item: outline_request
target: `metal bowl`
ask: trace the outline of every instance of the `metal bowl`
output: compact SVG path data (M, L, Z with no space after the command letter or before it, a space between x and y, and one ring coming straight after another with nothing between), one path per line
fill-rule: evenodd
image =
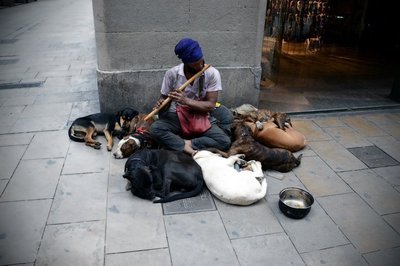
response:
M314 199L312 195L308 192L302 189L293 187L289 187L282 190L279 194L279 207L282 212L288 217L296 219L300 219L306 216L310 212L312 204L314 203Z

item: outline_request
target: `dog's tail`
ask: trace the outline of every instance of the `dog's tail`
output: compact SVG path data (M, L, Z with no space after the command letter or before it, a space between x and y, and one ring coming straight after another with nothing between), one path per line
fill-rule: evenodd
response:
M71 125L68 131L69 138L74 141L79 142L85 142L84 137L84 135L81 135L75 134L75 132L73 128L73 125Z
M301 160L303 156L303 154L300 154L296 159L296 166L299 166L301 164Z
M192 191L184 192L172 195L168 197L158 199L158 200L153 201L153 203L165 203L181 199L188 198L196 196L202 192L204 185L204 180L203 178L199 178L199 181L196 187Z

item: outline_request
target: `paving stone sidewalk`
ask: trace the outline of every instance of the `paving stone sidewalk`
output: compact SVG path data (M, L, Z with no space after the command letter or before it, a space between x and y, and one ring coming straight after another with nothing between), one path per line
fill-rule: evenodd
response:
M292 118L294 126L307 137L308 145L304 151L301 165L288 173L266 171L268 190L266 198L253 205L244 207L229 205L214 198L206 191L197 197L163 205L136 198L125 190L125 182L122 176L125 159L117 160L105 148L105 140L99 136L103 149L95 150L68 139L67 129L75 118L99 111L96 74L96 55L91 0L50 1L39 1L0 10L0 131L0 265L174 265L378 265L398 265L400 260L400 109L348 113L296 116ZM300 220L293 220L283 215L278 208L278 195L281 189L293 186L308 190L316 199L309 216Z

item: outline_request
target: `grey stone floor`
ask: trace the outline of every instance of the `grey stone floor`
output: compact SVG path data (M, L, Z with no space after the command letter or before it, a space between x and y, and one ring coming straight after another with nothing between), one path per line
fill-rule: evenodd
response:
M398 265L400 256L400 109L395 109L347 113L293 116L294 126L306 136L309 142L300 166L289 173L266 171L268 186L267 197L254 205L243 207L229 205L212 198L206 191L196 198L163 205L156 204L134 197L125 190L125 182L122 177L125 160L116 160L105 149L93 150L80 143L71 142L67 136L68 125L77 117L99 111L96 77L96 59L91 0L47 1L40 1L0 10L0 177L0 265L258 265ZM311 192L316 200L308 216L301 220L293 220L283 215L278 209L278 194L281 189L292 186L303 188Z

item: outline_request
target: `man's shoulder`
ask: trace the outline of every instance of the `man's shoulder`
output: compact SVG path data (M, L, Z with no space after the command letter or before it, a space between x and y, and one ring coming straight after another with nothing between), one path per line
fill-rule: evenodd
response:
M220 79L220 73L218 69L212 66L211 66L207 69L206 74L206 78L215 79Z
M174 66L168 69L166 72L167 75L172 75L176 76L176 74L178 74L181 70L182 68L183 70L183 64L179 64L179 65Z

